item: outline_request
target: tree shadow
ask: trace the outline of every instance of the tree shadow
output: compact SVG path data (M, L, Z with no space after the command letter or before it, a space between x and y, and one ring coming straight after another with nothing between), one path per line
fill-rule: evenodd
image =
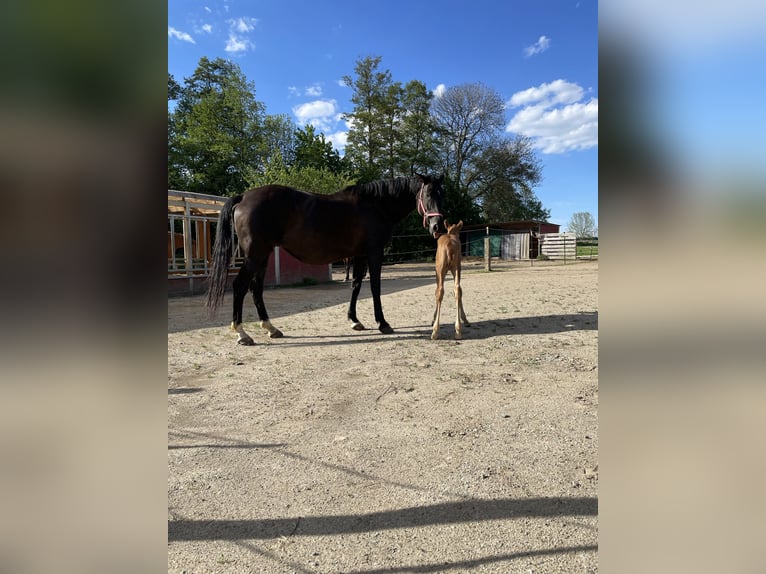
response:
M463 331L464 339L482 339L496 336L507 335L548 334L582 330L598 330L598 311L570 314L538 316L499 319L471 322L471 326Z
M361 514L353 514L264 519L199 519L172 520L168 522L168 541L268 539L291 536L324 536L360 533L406 528L520 518L525 517L596 516L598 512L598 500L594 497L563 498L557 497L539 497L524 499L472 499Z
M302 312L316 310L339 305L348 306L351 296L351 283L334 282L305 286L288 286L264 290L264 302L272 320ZM205 328L229 326L232 301L231 291L227 291L222 305L213 319L208 318L204 304L204 297L200 295L168 298L169 315L182 316L182 320L171 321L169 316L168 334ZM400 278L382 278L381 295L385 309L385 297L398 292L418 288L435 282L434 277L417 276ZM245 322L256 321L258 317L251 319L246 316L255 312L251 297L247 297L244 304ZM366 278L359 294L358 301L372 299L368 278ZM340 316L345 318L346 310L344 306Z
M463 341L474 339L478 340L501 336L559 333L582 330L598 330L598 312L581 312L583 313L497 319L472 322L463 331ZM394 334L383 335L376 329L366 329L362 331L349 331L341 334L325 335L302 335L286 334L272 345L281 347L334 346L353 344L376 343L388 340L402 341L430 339L432 324L411 325L394 329ZM453 340L452 323L441 322L440 340Z
M201 387L180 387L176 388L168 388L168 395L177 394L189 394L199 392L203 390Z
M381 568L369 570L354 570L348 571L344 574L377 574L418 573L445 572L451 570L465 571L485 564L508 561L530 557L585 552L594 552L598 551L598 545L586 545L524 551L490 556L470 560L456 561L447 561L439 563L395 567Z
M267 449L285 447L288 443L257 443L224 437L222 437L212 434L186 430L188 431L178 432L173 431L169 434L179 437L183 437L183 435L190 435L194 437L201 437L222 442L213 442L189 444L168 444L168 450L202 448L241 449Z

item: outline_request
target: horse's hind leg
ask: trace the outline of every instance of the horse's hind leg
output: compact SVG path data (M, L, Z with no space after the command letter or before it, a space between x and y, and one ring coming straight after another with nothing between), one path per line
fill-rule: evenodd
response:
M268 255L265 260L259 263L251 285L251 289L255 306L260 320L260 326L268 331L270 338L279 338L283 337L283 333L271 324L263 299L263 295L265 276L268 260Z
M462 312L462 289L460 285L460 275L459 271L452 271L453 278L455 284L454 289L456 305L455 337L455 339L462 339L462 334L461 315L465 316Z
M242 326L243 303L253 276L253 272L254 266L250 260L246 259L233 283L233 316L231 325L231 329L238 333L238 338L237 343L243 345L255 345L254 340L247 334Z

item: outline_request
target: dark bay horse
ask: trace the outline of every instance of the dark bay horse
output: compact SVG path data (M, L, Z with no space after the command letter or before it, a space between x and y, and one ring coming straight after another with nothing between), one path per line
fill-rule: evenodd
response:
M353 259L352 293L347 315L355 330L364 330L356 315L356 304L361 285L369 267L375 319L381 332L387 334L394 332L384 317L380 299L381 271L384 247L391 239L393 227L416 208L423 217L423 224L436 238L443 227L442 202L443 197L442 178L418 175L349 186L331 195L314 194L279 185L267 185L230 198L225 203L219 217L206 305L211 316L223 301L232 249L232 221L245 259L233 284L233 316L231 328L238 332L238 344L251 345L255 343L242 327L243 302L248 290L252 292L261 327L267 330L273 339L283 334L271 324L263 299L264 279L269 258L275 246L280 246L302 262L313 264L326 264L349 257Z

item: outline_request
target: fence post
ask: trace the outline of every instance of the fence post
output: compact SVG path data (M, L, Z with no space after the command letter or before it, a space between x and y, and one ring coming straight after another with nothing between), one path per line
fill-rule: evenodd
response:
M487 272L491 271L491 265L490 260L491 262L490 245L489 228L487 225L486 230L486 236L484 240L485 269Z

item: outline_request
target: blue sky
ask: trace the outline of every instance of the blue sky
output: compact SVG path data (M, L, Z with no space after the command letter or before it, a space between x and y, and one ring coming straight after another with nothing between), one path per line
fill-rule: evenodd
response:
M381 68L389 70L395 82L421 81L438 96L441 90L461 84L480 82L497 91L507 103L506 118L508 135L519 133L532 137L543 165L543 182L534 191L551 213L550 221L565 227L574 212L588 211L598 220L597 136L598 132L597 24L598 12L596 0L547 1L535 0L484 0L400 1L342 0L323 2L284 0L171 0L168 4L168 71L180 82L192 74L202 56L227 58L237 63L249 81L255 83L255 97L266 105L267 114L289 114L299 125L314 124L342 151L348 128L339 115L351 111L351 90L339 83L343 75L354 76L355 63L366 56L381 56Z

